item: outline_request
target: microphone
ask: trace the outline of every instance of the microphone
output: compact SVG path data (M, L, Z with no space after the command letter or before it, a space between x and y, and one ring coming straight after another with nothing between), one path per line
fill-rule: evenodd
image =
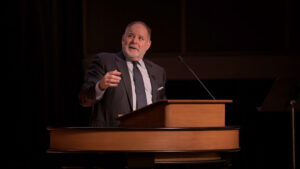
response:
M178 56L178 57L181 63L182 62L187 68L194 76L206 91L210 96L213 100L217 100L215 98L210 92L204 84L197 75L190 67L190 66L187 65L181 56Z

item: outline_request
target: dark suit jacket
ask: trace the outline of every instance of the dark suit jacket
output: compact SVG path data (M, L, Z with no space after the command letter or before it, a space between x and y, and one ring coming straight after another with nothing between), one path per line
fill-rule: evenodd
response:
M100 53L94 56L93 60L87 72L84 83L80 92L79 97L81 105L88 107L89 106L93 106L93 109L91 119L91 126L118 126L120 121L116 120L118 114L121 114L130 112L133 110L132 105L132 93L130 77L125 57L122 52L118 53ZM149 75L152 87L152 103L162 99L166 99L164 90L165 88L166 77L164 69L150 61L145 59L143 59ZM101 100L96 102L95 97L95 85L107 72L117 70L122 73L121 77L122 79L118 87L111 87L107 88ZM164 88L158 91L162 86Z

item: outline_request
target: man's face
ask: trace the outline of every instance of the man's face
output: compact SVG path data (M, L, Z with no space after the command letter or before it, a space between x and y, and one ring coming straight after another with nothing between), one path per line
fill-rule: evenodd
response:
M150 47L151 45L151 41L146 28L145 26L139 23L136 23L127 29L122 37L122 49L124 54L129 60L134 61L138 61L143 58L146 52Z

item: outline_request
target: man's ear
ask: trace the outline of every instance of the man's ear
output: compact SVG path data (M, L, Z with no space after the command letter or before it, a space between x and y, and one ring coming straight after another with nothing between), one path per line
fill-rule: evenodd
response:
M124 33L121 38L121 45L123 43L124 39Z
M147 50L151 47L152 41L150 39L147 44Z

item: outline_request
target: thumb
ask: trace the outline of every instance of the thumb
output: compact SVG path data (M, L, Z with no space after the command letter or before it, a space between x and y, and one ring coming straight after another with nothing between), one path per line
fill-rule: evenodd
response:
M112 72L119 74L121 74L121 72L120 72L116 69Z

